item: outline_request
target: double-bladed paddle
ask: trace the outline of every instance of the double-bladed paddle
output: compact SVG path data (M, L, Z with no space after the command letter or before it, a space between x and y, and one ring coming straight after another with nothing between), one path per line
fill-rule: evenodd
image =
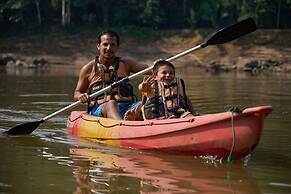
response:
M165 60L170 61L175 60L192 52L200 48L204 48L210 45L214 45L221 44L228 42L254 31L258 28L257 27L253 19L249 18L232 25L231 25L220 30L215 33L205 42L199 45L189 49ZM81 101L77 101L47 116L38 121L24 123L16 126L4 132L5 134L12 135L24 135L32 133L38 126L58 114L69 110L81 104ZM124 78L90 95L90 98L92 98L121 84L121 83L129 81L140 75L141 75L151 70L154 67L152 66L141 71Z

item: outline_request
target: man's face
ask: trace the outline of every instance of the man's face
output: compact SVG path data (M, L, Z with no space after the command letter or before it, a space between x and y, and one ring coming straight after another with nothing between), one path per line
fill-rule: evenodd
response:
M97 44L97 48L99 52L100 57L103 57L107 59L111 59L114 58L116 53L118 49L118 46L116 38L106 34L105 34L101 36L100 40L101 40L100 44Z

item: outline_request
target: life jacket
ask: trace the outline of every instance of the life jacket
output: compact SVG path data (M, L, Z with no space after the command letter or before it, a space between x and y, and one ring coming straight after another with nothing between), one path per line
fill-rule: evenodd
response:
M120 77L118 76L118 72L120 65L121 61L119 57L115 57L113 64L111 64L108 68L99 62L99 56L96 56L95 59L94 67L91 74L92 75L89 81L90 83L89 87L88 92L89 95L98 91L104 88L125 77ZM107 101L111 100L115 100L118 102L124 101L127 102L132 102L136 101L136 97L133 92L133 87L130 83L126 82L122 83L115 88L114 88L96 96L92 99L90 99L90 101L88 105L88 110L89 110L94 106L97 104L101 104Z
M142 112L144 120L155 119L162 119L167 118L174 115L175 118L179 118L185 113L190 111L188 106L187 99L185 91L185 85L183 80L177 78L170 83L169 84L155 80L153 88L153 96L146 101L142 108Z

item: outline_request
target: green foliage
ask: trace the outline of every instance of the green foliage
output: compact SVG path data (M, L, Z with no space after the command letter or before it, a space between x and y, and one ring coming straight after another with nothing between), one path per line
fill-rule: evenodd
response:
M193 28L197 25L198 21L196 19L197 15L194 9L193 8L189 10L189 19L188 17L187 22L190 26L190 28Z
M157 29L160 27L163 22L164 17L164 13L162 7L161 9L160 1L158 0L147 0L143 11L141 15L142 23L143 24L146 26L153 27L151 28Z
M140 14L143 10L143 8L144 6L142 1L136 0L119 0L114 4L113 11L113 17L111 23L112 21L112 26L120 26L118 27L129 26L138 25L140 22L141 17Z
M122 28L128 26L133 26L137 28L163 29L200 28L217 28L225 26L248 17L253 17L257 22L260 28L291 28L291 20L287 19L291 17L291 0L194 0L117 0L71 0L70 13L70 23L67 29L77 29L81 27L95 28L114 27ZM2 0L0 4L0 24L1 32L23 29L24 30L33 29L38 30L37 13L40 13L42 29L50 28L50 26L60 25L62 21L62 11L69 11L63 10L62 3L70 0L39 0L39 8L37 11L37 1L33 0Z

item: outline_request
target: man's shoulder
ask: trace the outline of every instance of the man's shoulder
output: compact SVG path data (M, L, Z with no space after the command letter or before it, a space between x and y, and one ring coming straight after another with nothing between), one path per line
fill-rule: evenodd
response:
M119 58L119 60L123 63L127 64L128 65L137 64L137 63L134 59L128 58Z
M93 67L95 63L95 59L94 59L90 61L84 66L86 66Z
M89 62L81 68L81 71L85 73L87 73L91 72L94 66L95 62L95 60L92 60Z
M137 63L133 60L128 58L120 58L119 60L121 64L123 64L128 74L132 72Z

